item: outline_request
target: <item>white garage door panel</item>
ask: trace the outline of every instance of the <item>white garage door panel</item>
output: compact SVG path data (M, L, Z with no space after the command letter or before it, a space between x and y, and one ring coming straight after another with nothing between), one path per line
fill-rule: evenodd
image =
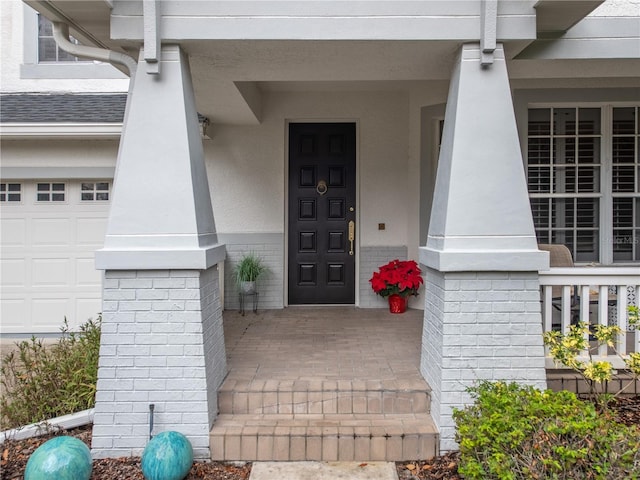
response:
M76 299L76 318L83 320L79 324L83 323L90 319L96 319L102 309L101 305L102 303L101 298L86 298Z
M72 311L70 307L71 303L69 299L57 298L38 298L36 297L31 299L32 309L32 326L37 330L48 328L52 326L56 327L53 331L59 331L59 327L62 326L65 317L69 317L68 313Z
M3 286L17 288L26 288L26 262L22 259L9 259L3 258L0 264L2 283Z
M3 250L7 247L24 247L26 240L26 221L23 219L5 218L13 213L14 208L2 208L2 219L0 240Z
M85 246L97 248L101 248L103 244L106 231L106 222L101 218L77 218L76 230L77 246Z
M55 246L71 246L71 234L70 230L71 224L71 220L67 218L32 218L32 235L31 244L38 247ZM48 208L54 209L58 208L62 210L67 205L47 205Z
M36 202L36 181L23 181L22 203L2 206L1 224L2 256L0 279L2 299L0 331L3 335L21 334L58 333L66 317L70 327L75 328L90 318L95 318L101 311L101 293L102 272L95 269L94 254L103 245L109 206L109 202L81 202L80 181L65 181L65 202Z
M76 259L76 285L84 287L95 287L100 288L102 276L101 272L95 269L95 265L94 258Z
M70 287L71 280L69 276L69 266L70 260L66 259L44 258L37 258L32 260L32 285L35 287Z
M3 294L0 310L1 317L0 332L4 334L22 331L24 320L24 318L30 318L29 304L27 302L25 298L10 298L10 296Z

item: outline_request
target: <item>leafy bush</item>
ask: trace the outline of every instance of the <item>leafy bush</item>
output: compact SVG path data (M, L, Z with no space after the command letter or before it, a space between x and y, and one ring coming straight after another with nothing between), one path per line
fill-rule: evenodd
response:
M468 390L475 399L474 404L462 410L455 410L453 415L457 428L456 439L460 446L461 457L459 471L466 479L588 479L600 480L615 479L638 479L640 475L640 429L615 423L604 415L598 415L593 404L581 401L571 392L541 391L532 387L514 384L484 382Z
M589 387L589 398L602 408L607 409L611 395L599 392L600 385L603 392L607 392L608 381L612 379L614 372L612 363L604 360L595 360L592 352L597 352L601 345L613 350L621 358L632 377L631 381L613 396L621 394L624 390L635 383L636 379L640 378L640 352L634 352L622 357L615 348L616 338L623 332L619 326L591 325L581 322L570 326L566 334L558 331L549 331L544 334L544 343L549 349L549 353L557 364L563 365L572 369L583 377ZM640 324L637 306L628 306L628 323L631 328L638 328ZM590 336L597 342L593 348L590 344Z
M66 319L62 328L62 337L55 344L45 345L42 340L34 337L16 344L17 349L3 356L0 369L4 394L0 401L0 412L3 428L11 428L42 421L58 416L72 413L93 407L95 402L95 398L100 340L101 316L95 321L91 320L80 326L79 332L70 332Z

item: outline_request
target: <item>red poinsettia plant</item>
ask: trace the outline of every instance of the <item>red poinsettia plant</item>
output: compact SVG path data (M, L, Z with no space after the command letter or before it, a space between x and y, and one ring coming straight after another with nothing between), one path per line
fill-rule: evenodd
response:
M372 288L376 294L386 297L395 294L405 297L418 294L417 292L420 286L423 282L422 273L416 262L411 260L401 261L396 259L380 267L378 272L374 272L370 281Z

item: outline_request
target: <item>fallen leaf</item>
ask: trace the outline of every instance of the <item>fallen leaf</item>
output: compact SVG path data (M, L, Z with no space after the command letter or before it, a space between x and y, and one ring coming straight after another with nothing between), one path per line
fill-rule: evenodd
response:
M412 471L416 469L416 466L413 464L407 464L406 467L408 470Z
M425 464L422 468L424 470L430 470L434 467L433 466L429 464Z
M450 470L454 470L456 468L456 464L455 462L451 462L450 464L449 462L448 469Z
M359 467L363 468L367 466L367 463L363 463L359 464Z

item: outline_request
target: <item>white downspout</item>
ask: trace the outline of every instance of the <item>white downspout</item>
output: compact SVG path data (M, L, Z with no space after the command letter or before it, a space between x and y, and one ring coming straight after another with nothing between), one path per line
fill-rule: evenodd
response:
M59 48L68 53L75 56L93 59L121 65L127 69L130 77L134 76L137 66L137 61L132 57L126 54L106 49L76 44L72 43L69 39L69 28L67 24L60 22L53 22L53 36Z

